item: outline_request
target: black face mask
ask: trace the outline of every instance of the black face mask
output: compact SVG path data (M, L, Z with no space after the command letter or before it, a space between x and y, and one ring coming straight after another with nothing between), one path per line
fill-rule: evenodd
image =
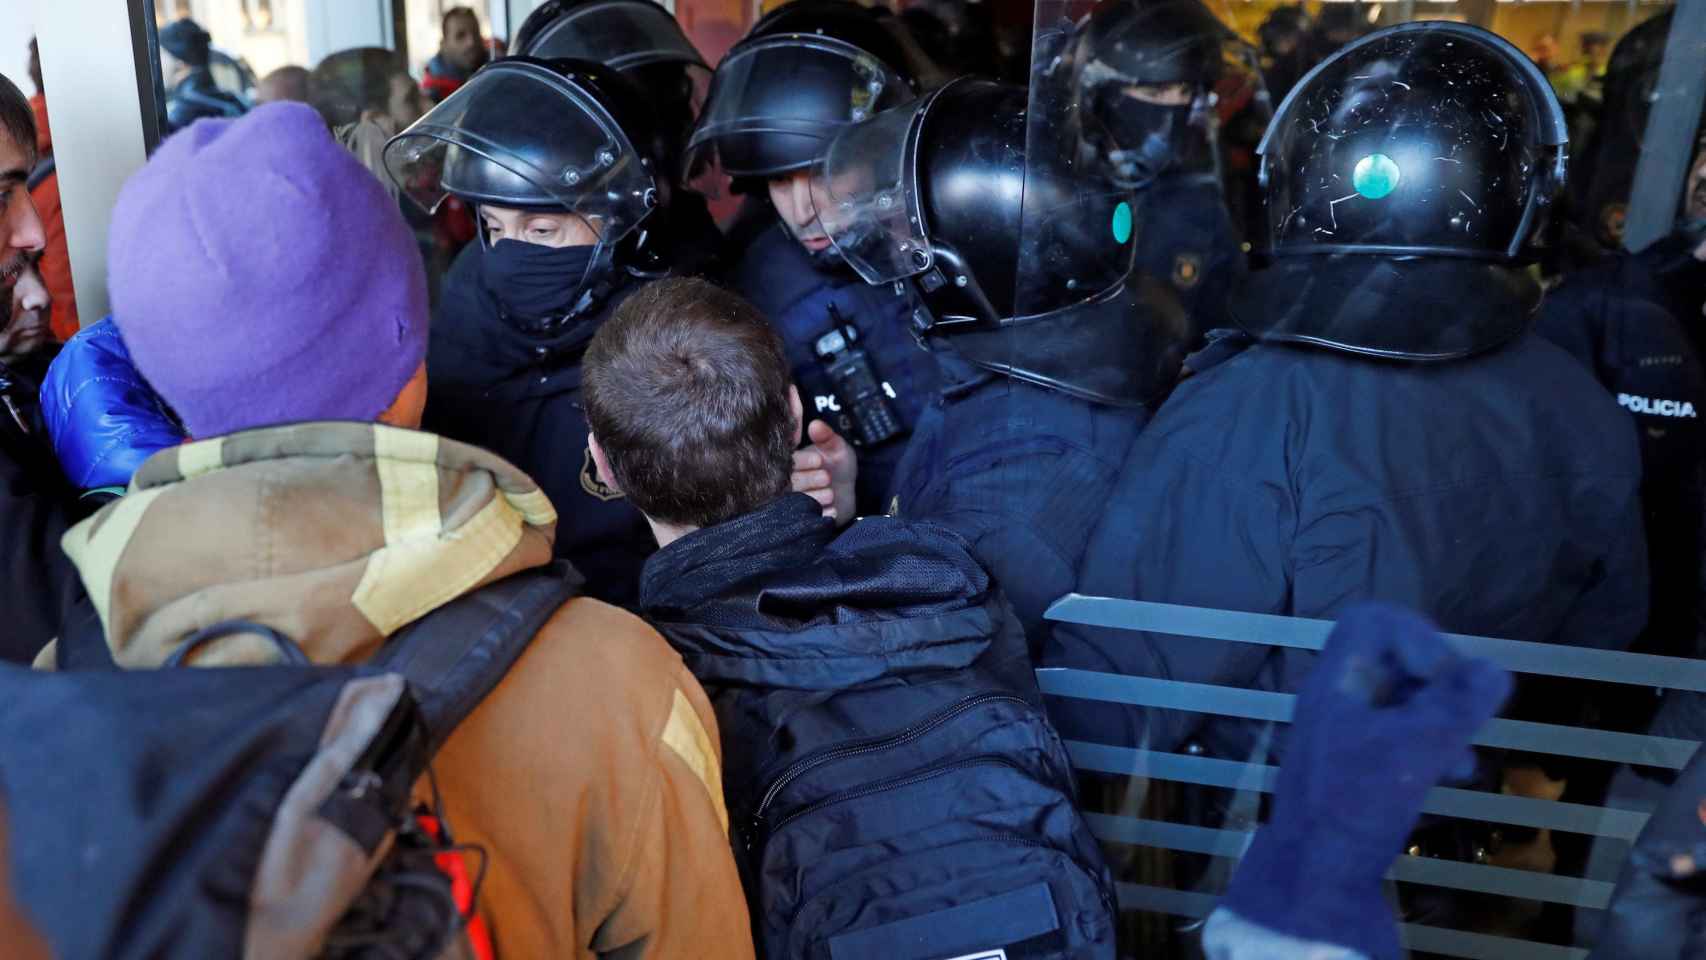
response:
M1148 185L1177 163L1193 109L1190 104L1172 106L1149 103L1129 96L1121 96L1102 113L1113 146L1107 153L1108 164L1116 182L1129 188L1138 189Z
M589 285L588 270L599 248L596 244L556 248L504 238L484 249L481 256L481 277L485 286L509 317L529 326L568 315L580 307Z

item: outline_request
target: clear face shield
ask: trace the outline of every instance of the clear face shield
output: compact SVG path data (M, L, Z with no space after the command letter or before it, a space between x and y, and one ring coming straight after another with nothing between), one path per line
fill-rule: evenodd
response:
M714 169L731 178L763 179L813 167L841 127L862 121L911 96L910 86L887 65L849 44L824 36L783 34L739 46L720 62L712 81L709 97L688 143L686 173L693 180Z
M565 278L565 284L586 289L597 271L608 269L618 246L634 232L657 204L657 184L648 165L596 98L568 77L536 63L509 62L491 65L385 146L386 169L402 193L427 213L435 213L446 197L455 195L473 206L570 213L598 232L595 250L581 276Z
M811 180L811 199L818 221L845 262L869 284L888 284L924 273L933 264L933 252L925 234L913 170L918 139L929 98L910 107L887 111L866 122L849 128L833 141Z

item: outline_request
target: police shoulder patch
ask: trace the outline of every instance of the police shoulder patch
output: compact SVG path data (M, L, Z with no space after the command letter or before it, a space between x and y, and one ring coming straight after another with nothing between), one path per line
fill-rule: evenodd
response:
M583 467L581 474L581 486L586 493L602 501L607 502L623 498L624 494L604 483L598 476L597 467L593 460L589 446L584 452Z

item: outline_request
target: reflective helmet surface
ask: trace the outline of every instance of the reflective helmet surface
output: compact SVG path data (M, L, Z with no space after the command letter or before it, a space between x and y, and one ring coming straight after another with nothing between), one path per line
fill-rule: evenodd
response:
M718 64L704 110L688 142L687 167L690 175L713 164L734 178L769 178L809 168L820 159L836 132L915 95L899 45L869 12L853 3L806 0L786 5L766 17Z
M1353 351L1418 359L1442 359L1466 355L1506 341L1520 331L1537 299L1511 271L1531 258L1564 178L1568 135L1562 110L1543 74L1523 53L1488 31L1452 22L1414 22L1381 30L1345 47L1307 74L1281 104L1259 148L1272 267L1254 274L1238 320L1253 332L1274 339L1295 339ZM1428 322L1400 322L1379 304L1397 304L1395 284L1439 283L1441 277L1462 274L1506 316L1472 330L1450 310ZM1293 294L1306 285L1326 302L1294 296L1288 310L1276 304L1289 283Z
M1086 59L1095 66L1087 69L1083 79L1094 87L1110 82L1132 85L1187 83L1197 87L1211 85L1220 68L1222 44L1231 39L1231 31L1199 0L1113 0L1099 5L1086 21L1080 37L1090 52Z
M1101 402L1134 403L1151 398L1177 369L1177 355L1169 349L1187 334L1181 317L1157 318L1126 284L1135 256L1135 214L1130 194L1076 161L1076 150L1065 144L1029 150L1026 88L967 78L952 82L929 96L849 128L835 139L813 184L813 201L821 222L845 260L870 284L910 281L928 309L930 334L948 336L969 360L1004 374Z
M443 102L389 142L384 153L389 173L403 192L429 212L451 193L473 204L567 211L599 223L606 242L613 243L643 220L657 201L652 159L634 145L650 141L643 102L631 86L609 67L585 61L542 61L529 58L506 58L489 64Z
M530 14L511 44L511 54L548 59L576 59L600 62L622 71L663 62L710 69L669 11L651 0L551 0Z

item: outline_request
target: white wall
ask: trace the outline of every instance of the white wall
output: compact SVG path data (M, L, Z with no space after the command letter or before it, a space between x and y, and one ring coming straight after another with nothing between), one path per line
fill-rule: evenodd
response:
M17 4L25 9L15 9L13 0L0 0L0 5L5 11L0 17L0 72L15 83L26 95L33 95L35 91L27 75L27 45L33 33L33 16L28 4Z
M109 310L106 286L106 241L110 213L123 182L145 162L142 120L127 0L33 0L34 19L38 29L68 246L80 317L86 324L100 318ZM12 0L4 1L7 19L19 4Z

